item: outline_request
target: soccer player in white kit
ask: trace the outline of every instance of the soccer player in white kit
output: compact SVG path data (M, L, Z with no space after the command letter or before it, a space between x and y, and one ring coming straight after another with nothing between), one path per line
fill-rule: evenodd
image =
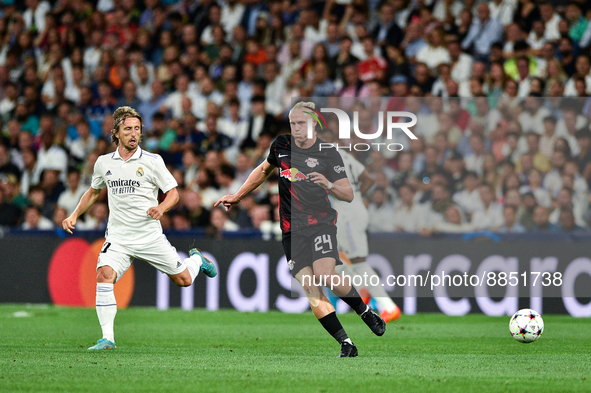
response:
M115 152L100 156L95 163L91 186L82 197L73 213L63 221L63 228L71 234L79 216L86 212L98 199L103 188L108 188L109 219L105 235L106 239L99 255L97 266L96 309L103 336L90 350L116 349L114 334L114 321L117 311L117 306L113 288L115 283L127 271L134 259L144 260L170 277L173 282L182 287L191 286L200 270L210 277L214 277L217 273L215 266L196 249L191 249L189 253L190 257L181 261L175 248L168 241L163 232L159 219L178 202L179 198L176 181L165 165L161 156L144 151L139 145L142 134L142 118L136 110L127 106L117 108L113 115L114 125L112 132L112 140L117 146ZM158 205L158 188L167 194L166 198Z
M346 151L338 149L343 161L346 173L354 193L354 200L350 203L345 203L329 195L333 208L338 211L337 224L337 240L339 248L351 261L350 265L344 263L335 267L337 275L343 272L351 277L362 276L353 282L370 283L369 277L376 276L376 272L366 261L369 252L368 245L367 231L369 222L368 212L363 200L363 194L370 188L374 181L363 164ZM365 297L366 291L375 299L382 309L380 315L386 323L398 319L401 313L399 307L395 304L382 286L362 285L357 287L361 296L369 302L369 297ZM328 129L318 135L327 142L334 142L334 135Z

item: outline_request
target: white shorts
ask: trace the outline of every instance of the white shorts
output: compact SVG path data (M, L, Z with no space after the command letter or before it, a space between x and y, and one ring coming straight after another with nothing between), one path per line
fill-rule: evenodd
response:
M104 243L98 258L97 269L103 266L110 266L117 274L116 280L119 280L122 276L130 267L134 259L142 260L150 264L160 271L169 275L173 275L181 273L186 269L186 265L178 254L175 247L171 245L163 233L158 239L148 244L138 246L134 245L128 246L121 244L108 241Z
M368 253L367 225L362 222L363 220L339 222L337 219L337 238L339 250L344 252L349 259L358 258L363 258L367 257Z

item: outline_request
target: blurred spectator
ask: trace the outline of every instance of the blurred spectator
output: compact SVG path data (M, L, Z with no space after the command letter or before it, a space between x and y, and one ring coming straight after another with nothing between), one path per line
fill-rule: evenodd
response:
M105 202L96 202L85 215L83 222L78 222L77 226L79 230L88 230L103 231L106 229L109 209Z
M40 209L36 206L31 206L26 209L25 216L25 221L22 226L22 229L27 230L51 230L54 226L52 221L46 217L42 216Z
M189 110L197 117L203 117L205 112L205 108L202 109L198 108L199 103L196 94L189 90L189 76L182 74L176 78L175 85L175 92L168 95L160 110L170 110L174 118L181 119L183 116L183 104L182 106L183 99L188 98L190 102Z
M29 188L28 200L30 205L38 207L41 212L41 214L47 218L53 217L54 210L55 206L54 204L46 200L45 194L43 190L40 186L33 186Z
M452 198L453 202L457 204L469 218L477 210L481 209L483 205L480 195L478 175L472 171L468 171L463 180L463 189L455 193Z
M467 222L465 222L458 207L454 205L449 205L445 211L442 220L438 220L432 227L424 229L419 233L424 236L429 236L435 233L463 233L472 231L473 225Z
M574 215L572 210L561 210L559 218L559 225L560 229L564 232L570 233L574 232L575 233L580 233L585 232L584 228L576 224Z
M9 147L0 142L0 175L12 174L18 178L20 178L21 172L17 165L12 163L10 153L8 148Z
M80 120L76 126L77 138L73 140L68 137L66 140L66 146L68 149L71 156L77 159L81 162L85 161L91 151L95 148L97 141L96 137L91 134L90 125L86 120Z
M427 226L429 211L428 206L414 201L415 194L415 190L409 185L404 184L400 186L399 191L400 200L394 209L394 226L396 231L401 231L406 232L417 233Z
M551 199L550 195L546 189L542 185L542 173L536 169L531 169L528 173L527 180L527 184L520 188L520 193L524 194L529 193L533 194L538 204L547 208L551 207Z
M525 233L526 229L518 222L516 221L517 215L517 210L514 206L510 205L505 205L503 208L503 218L504 222L502 226L498 230L499 233Z
M522 196L522 202L523 208L519 217L519 223L525 227L527 231L531 231L535 228L537 224L534 220L534 210L536 206L537 208L537 203L533 193L529 192Z
M438 183L433 186L431 195L431 199L429 216L428 220L430 220L431 224L438 222L442 219L445 219L446 212L449 206L453 205L451 198L450 192L447 186L443 184Z
M394 178L392 182L393 187L397 190L404 184L408 178L414 176L413 167L412 154L407 151L402 151L397 155L398 161L398 169L395 173Z
M576 140L578 145L580 149L579 153L574 158L576 163L583 178L589 182L591 179L591 130L588 128L582 128L575 133Z
M265 99L261 96L255 96L252 100L251 109L252 113L248 119L247 118L248 125L246 129L246 135L240 137L240 149L254 148L257 144L256 142L260 134L264 132L270 132L274 134L277 132L277 126L276 121L271 114L267 113L265 109Z
M549 213L547 208L539 205L534 208L533 215L533 221L535 222L536 226L533 231L537 233L560 233L561 231L560 227L556 225L549 222Z
M49 116L43 116L41 120L40 140L41 144L37 153L37 165L40 171L44 171L48 169L58 171L58 176L64 180L66 176L68 163L68 156L62 147L55 143L55 134L53 130L53 119ZM44 128L43 123L49 123Z
M15 227L20 224L22 215L22 210L16 205L8 201L7 195L0 188L0 227L4 227L6 226L11 227Z
M37 161L37 155L35 151L29 148L22 150L23 170L20 180L22 193L27 196L29 191L30 186L39 184L40 180L40 172L38 168Z
M558 25L561 18L555 11L554 4L550 1L541 1L539 6L541 18L545 25L545 32L544 37L550 41L554 41L560 38L560 34L558 30Z
M398 46L403 40L404 33L395 21L395 10L392 4L388 3L383 3L380 8L379 15L380 22L376 26L372 32L372 42L375 41L378 46L384 46L386 43Z
M483 206L474 212L471 218L471 223L476 230L496 230L503 225L503 214L502 207L495 202L495 195L493 187L488 184L484 184L479 187L480 199Z
M62 228L63 222L68 216L66 209L62 208L63 207L59 207L55 209L52 222L55 228Z
M9 173L0 177L0 192L3 192L5 200L9 203L13 204L17 206L23 210L27 207L28 203L27 197L23 195L21 191L21 186L19 181L17 177L13 174Z
M211 213L210 223L215 229L218 233L223 232L236 232L239 228L237 224L228 219L227 212L222 208L218 207L213 209Z
M49 168L51 169L45 169L41 174L41 178L40 187L42 188L45 195L46 201L53 204L57 203L58 198L65 190L65 186L61 181L59 177L59 171L56 169Z
M560 225L561 215L563 211L569 211L572 213L576 212L574 219L577 226L581 228L587 228L584 218L587 214L587 210L588 206L580 201L573 199L573 192L570 188L564 187L559 192L555 202L555 207L550 214L549 221L554 224Z
M517 1L509 0L492 0L487 2L490 10L491 18L498 20L502 24L500 25L506 26L513 21L516 8L517 4Z
M137 90L136 83L129 79L122 82L122 95L119 99L116 104L117 107L124 106L129 106L133 108L138 108L143 103L137 96Z
M67 188L61 192L57 201L57 207L65 209L68 216L74 211L80 199L86 190L85 186L81 184L80 179L80 174L79 170L72 168L68 169L67 184Z
M392 204L387 200L386 191L382 188L376 188L371 194L370 199L370 203L368 207L369 223L368 232L387 232L395 230L395 225L396 215Z
M208 207L213 205L218 199L219 194L217 190L213 187L213 174L204 167L200 167L197 172L196 180L193 189L198 192L201 197L204 206Z
M558 137L556 133L556 125L557 121L555 117L551 115L549 115L543 118L543 129L544 131L540 139L539 144L539 151L547 157L552 157L554 150L554 145Z
M418 54L428 45L426 41L422 38L422 28L419 22L411 22L406 28L406 32L403 40L400 45L404 50L404 56L409 60L414 62Z
M591 67L591 62L589 56L585 54L581 54L576 58L575 65L575 73L569 78L564 87L564 95L572 97L581 96L577 92L575 85L577 79L582 78L585 82L585 88L584 95L591 94L591 77L590 73Z
M384 81L387 69L387 61L381 56L376 54L376 50L374 42L372 38L367 36L362 39L362 41L365 58L358 63L357 65L359 80L363 82L368 82L372 80Z
M531 133L542 134L544 131L544 119L551 115L550 111L547 108L543 107L543 99L534 95L531 95L524 100L525 111L520 114L518 118L519 122L524 133Z
M235 180L235 170L233 166L228 164L222 164L216 174L215 179L217 184L219 188L219 192L222 196L225 195L229 195L233 194L238 191L238 190L242 184Z
M471 152L466 155L464 159L466 163L466 169L469 171L474 171L479 175L483 175L483 163L486 151L485 138L480 134L472 134L470 138L470 146Z
M549 157L544 155L539 149L540 141L540 135L534 132L530 132L526 134L527 152L522 157L527 155L528 162L524 167L524 163L521 159L516 165L516 171L524 173L529 172L530 168L529 160L531 160L531 165L536 169L544 173L548 172L551 168L551 165Z
M214 116L208 116L205 121L206 125L206 129L205 132L206 138L202 140L200 144L197 148L200 154L204 154L208 151L212 150L221 153L232 145L232 139L226 135L218 131L217 121Z
M185 231L190 229L191 227L191 223L188 217L188 212L186 211L175 211L172 215L171 219L172 223L172 229L176 231Z
M566 6L565 13L566 20L569 22L570 28L568 34L573 41L578 43L587 28L589 22L583 15L581 7L579 3L573 1Z
M273 230L267 223L271 221L271 217L268 205L255 205L250 209L249 213L252 223L253 227L257 228L263 232L272 232Z
M201 195L197 192L192 190L187 190L183 193L182 200L182 208L186 212L186 216L188 219L191 227L200 227L204 228L208 226L210 222L210 209L203 207Z
M285 81L280 74L278 64L274 62L269 62L264 65L264 78L266 83L265 94L265 110L272 115L276 116L281 114L283 112L283 108L281 104L285 88Z
M343 80L344 82L342 87L337 93L337 95L344 98L347 97L369 97L369 92L367 86L360 80L358 71L357 67L353 64L343 67Z
M425 63L430 69L434 70L440 63L451 63L451 59L449 51L445 45L444 34L446 33L442 27L436 27L429 32L427 36L428 45L422 47L416 55L416 61Z
M485 2L478 5L477 12L477 17L474 19L466 37L462 42L462 49L467 50L474 53L474 55L480 58L485 58L489 53L491 45L496 42L501 41L503 30L502 25L495 19L491 19L489 7Z
M184 175L184 183L187 185L191 185L195 179L199 166L199 162L195 149L188 148L183 151L182 158L182 163Z

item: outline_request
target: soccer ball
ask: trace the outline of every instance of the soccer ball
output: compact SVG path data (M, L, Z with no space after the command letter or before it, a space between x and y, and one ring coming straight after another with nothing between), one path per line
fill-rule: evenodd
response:
M539 313L531 309L523 309L518 311L511 317L509 325L510 332L514 339L522 343L529 343L537 340L544 331L544 323Z

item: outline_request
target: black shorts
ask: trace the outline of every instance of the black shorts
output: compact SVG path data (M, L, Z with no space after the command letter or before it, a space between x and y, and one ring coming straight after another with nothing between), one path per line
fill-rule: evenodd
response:
M284 234L282 240L283 246L290 270L293 277L306 266L312 266L315 261L323 258L330 257L335 259L337 265L343 264L339 258L337 239L336 232L337 230L335 226L323 226L315 231L309 231L295 232Z

